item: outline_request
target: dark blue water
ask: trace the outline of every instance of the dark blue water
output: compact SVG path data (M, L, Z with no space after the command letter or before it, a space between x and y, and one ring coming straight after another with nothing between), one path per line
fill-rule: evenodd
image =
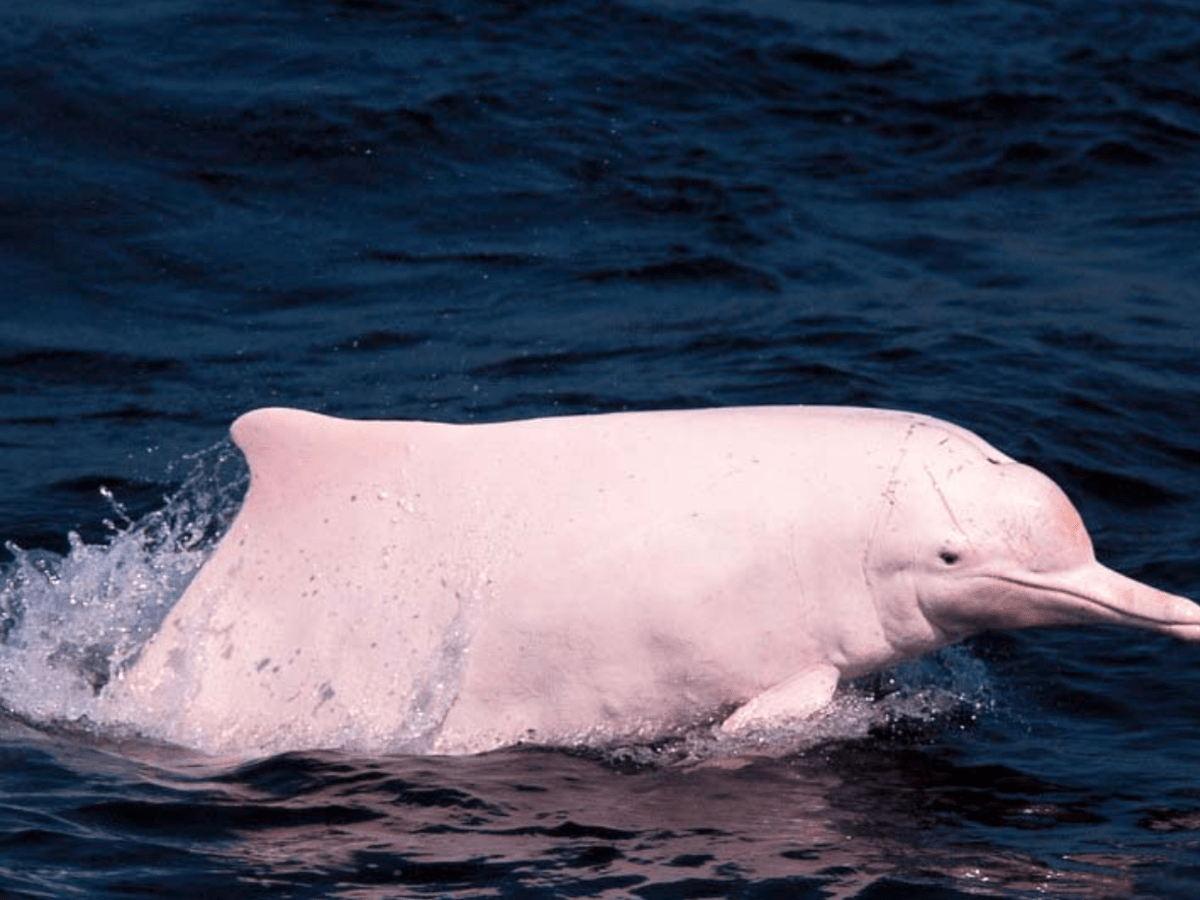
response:
M1054 476L1080 506L1104 562L1165 589L1200 596L1200 10L1185 2L688 2L409 3L390 0L125 0L47 0L0 11L0 539L0 682L10 714L0 721L0 894L16 897L839 897L1194 897L1200 862L1200 649L1110 628L987 636L903 675L895 713L872 712L879 682L843 699L844 726L779 758L686 767L671 746L605 753L517 750L460 759L303 754L236 764L88 726L88 703L178 592L238 503L240 470L222 440L229 421L247 408L278 403L355 416L466 421L624 409L760 403L842 403L907 408L951 419Z

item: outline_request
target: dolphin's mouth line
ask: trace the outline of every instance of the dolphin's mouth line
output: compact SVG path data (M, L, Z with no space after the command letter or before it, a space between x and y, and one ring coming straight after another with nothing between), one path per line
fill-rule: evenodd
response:
M1064 586L1022 579L1004 575L990 574L985 577L1030 589L1052 592L1069 596L1109 611L1120 619L1149 623L1159 626L1169 626L1200 627L1200 621L1158 618L1152 616L1131 611L1125 608L1092 595Z

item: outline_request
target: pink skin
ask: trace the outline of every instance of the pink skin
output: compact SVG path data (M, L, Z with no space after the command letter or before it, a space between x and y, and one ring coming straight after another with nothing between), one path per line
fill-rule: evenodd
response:
M144 724L162 738L214 752L244 755L323 747L469 754L525 740L563 744L589 739L654 736L682 723L716 719L729 734L808 715L828 702L839 680L893 665L984 629L1111 621L1200 640L1200 607L1100 567L1078 514L1053 482L956 426L911 413L832 407L773 407L602 415L465 426L412 422L351 422L282 408L251 412L234 423L233 435L252 467L251 489L231 529L134 666L106 690L112 715Z

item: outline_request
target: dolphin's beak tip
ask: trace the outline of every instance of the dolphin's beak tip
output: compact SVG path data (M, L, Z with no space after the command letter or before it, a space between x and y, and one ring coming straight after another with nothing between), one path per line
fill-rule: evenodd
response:
M1168 626L1168 632L1180 639L1192 643L1200 643L1200 604L1189 598L1178 594L1171 597L1175 602L1176 610L1181 620Z

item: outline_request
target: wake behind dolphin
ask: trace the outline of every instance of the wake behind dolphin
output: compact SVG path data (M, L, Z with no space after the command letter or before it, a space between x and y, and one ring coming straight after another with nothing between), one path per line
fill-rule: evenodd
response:
M477 425L347 421L284 408L254 411L235 422L232 435L251 466L251 488L230 530L135 663L103 689L108 714L155 722L160 737L211 752L247 755L354 745L356 749L472 753L520 742L566 744L605 739L650 739L687 723L712 721L731 736L807 717L828 704L839 681L893 666L985 629L1109 621L1200 640L1200 607L1101 567L1077 511L1049 479L954 425L911 413L836 407L763 407L596 415Z

